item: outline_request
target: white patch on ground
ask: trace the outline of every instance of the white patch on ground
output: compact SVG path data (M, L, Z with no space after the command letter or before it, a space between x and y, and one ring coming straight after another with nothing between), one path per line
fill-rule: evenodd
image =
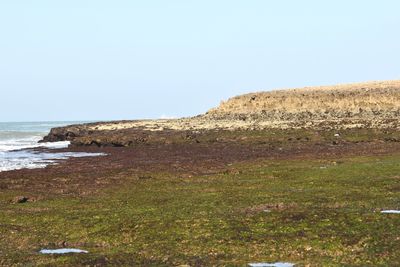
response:
M44 249L40 250L40 253L43 254L60 254L77 253L88 253L88 251L78 249L68 248L64 248L62 249Z
M294 267L295 265L295 264L283 262L278 262L274 263L250 263L249 266L252 267Z
M93 157L102 156L106 156L106 154L102 153L71 152L44 152L28 150L20 150L18 151L0 152L0 172L5 171L15 170L22 169L29 169L44 168L50 165L54 165L60 160L66 160L70 158Z
M390 214L400 214L400 210L382 210L381 213Z

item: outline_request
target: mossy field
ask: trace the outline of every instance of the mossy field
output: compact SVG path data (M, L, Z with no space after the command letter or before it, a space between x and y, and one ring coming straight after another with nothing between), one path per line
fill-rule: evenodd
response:
M25 184L21 182L21 186L9 187L4 186L0 191L0 266L246 266L254 262L290 262L300 266L400 266L400 214L382 214L381 210L400 209L400 153L392 152L380 155L353 153L320 157L257 157L224 163L224 168L214 168L209 172L182 172L159 168L152 169L147 166L138 173L135 169L108 169L95 175L113 178L119 182L111 182L88 194L60 194L53 192L51 182L38 191L35 185L29 186L29 172L23 173ZM87 250L88 254L43 255L38 252L42 249L54 249L63 247ZM10 202L15 196L30 196L35 189L37 199L23 203ZM62 172L57 177L67 180L77 175L82 178L85 174L71 172L67 174ZM43 170L50 171L55 183L59 182L54 176L66 163ZM370 140L368 134L358 136L357 142L364 138ZM87 164L96 159L85 159Z

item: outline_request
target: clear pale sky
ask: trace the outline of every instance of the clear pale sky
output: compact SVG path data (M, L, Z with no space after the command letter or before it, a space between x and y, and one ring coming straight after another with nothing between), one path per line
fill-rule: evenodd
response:
M309 0L240 0L139 0L58 0L13 0L0 2L0 121L79 120L129 119L186 116L203 113L223 100L241 93L279 88L296 87L375 80L400 79L400 0L341 0L331 1Z

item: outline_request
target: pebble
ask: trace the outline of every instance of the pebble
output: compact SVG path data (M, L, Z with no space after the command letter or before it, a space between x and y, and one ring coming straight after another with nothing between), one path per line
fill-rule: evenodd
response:
M20 203L18 204L22 203L25 203L29 201L30 199L28 197L22 196L19 196L15 197L12 201L12 203L17 203L15 204Z

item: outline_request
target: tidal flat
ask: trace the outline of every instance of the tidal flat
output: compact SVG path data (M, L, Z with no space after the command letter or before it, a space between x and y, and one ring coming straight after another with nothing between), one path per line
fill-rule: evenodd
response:
M247 266L251 263L289 262L299 266L400 266L400 214L382 214L386 210L398 210L400 206L400 139L396 130L352 129L339 131L285 130L204 132L190 139L172 137L164 143L159 142L140 144L129 147L73 147L60 151L106 153L103 157L73 158L42 169L0 172L0 266L180 266ZM90 252L79 254L44 255L40 253L42 248L51 249L74 248ZM12 200L21 195L28 200L19 204Z

